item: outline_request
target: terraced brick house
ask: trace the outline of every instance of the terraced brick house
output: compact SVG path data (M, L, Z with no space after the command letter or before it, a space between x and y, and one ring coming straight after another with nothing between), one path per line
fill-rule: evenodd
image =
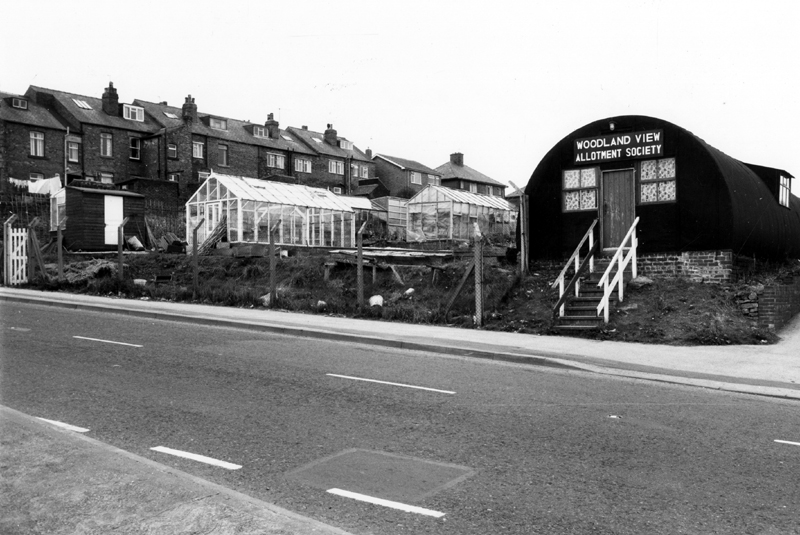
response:
M375 170L378 178L389 191L388 195L403 198L409 199L428 185L441 185L441 174L434 170L416 161L377 153L372 159L375 165Z
M360 180L375 178L375 166L370 158L350 141L338 135L332 124L328 124L324 133L308 130L307 125L301 128L289 127L288 132L299 140L315 154L306 165L310 165L310 172L304 175L306 185L314 187L320 187L328 189L338 194L352 194L357 187Z
M437 167L435 171L441 175L441 185L445 187L481 194L500 197L504 197L506 186L500 182L491 178L468 166L464 165L464 158L462 153L452 153L448 162Z

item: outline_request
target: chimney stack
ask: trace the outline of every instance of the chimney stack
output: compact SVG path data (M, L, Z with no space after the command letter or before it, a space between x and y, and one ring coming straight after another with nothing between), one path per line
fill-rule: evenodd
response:
M277 139L279 136L279 122L274 119L274 114L269 112L267 121L265 122L265 126L268 131L269 138L273 139Z
M455 165L459 166L463 166L464 165L463 160L463 155L462 153L456 152L457 153L452 153L450 156L450 162Z
M334 129L332 124L328 124L326 129L324 133L324 141L330 145L334 146L338 146L337 139L337 131Z
M188 95L185 100L185 102L182 107L182 117L185 122L197 122L198 117L197 112L197 107L195 103L195 99Z
M116 116L120 115L118 91L113 87L113 83L109 81L109 85L105 90L102 96L102 107L104 112L109 115Z
M369 148L367 148L365 152L367 158L371 160L373 156L372 150Z

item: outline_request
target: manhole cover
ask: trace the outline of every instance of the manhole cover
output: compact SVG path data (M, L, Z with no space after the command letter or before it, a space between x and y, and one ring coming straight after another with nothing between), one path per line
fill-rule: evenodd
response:
M446 488L453 486L475 473L468 467L375 451L356 449L350 449L329 457L324 458L287 473L287 477L324 490L336 488L390 500L408 502L421 500Z

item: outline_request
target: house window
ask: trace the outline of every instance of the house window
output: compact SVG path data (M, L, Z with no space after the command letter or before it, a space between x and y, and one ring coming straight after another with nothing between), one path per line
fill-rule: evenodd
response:
M283 155L271 153L267 153L267 166L272 168L276 168L283 169L285 165L285 158Z
M208 179L210 176L210 172L198 172L198 178L202 180Z
M44 157L44 133L40 132L32 131L30 133L30 155L37 157Z
M351 163L351 177L358 177L359 175L359 167L356 163Z
M137 138L130 138L130 159L139 160L141 156L141 139Z
M172 182L178 182L179 180L180 174L178 173L170 173L168 176L168 180Z
M86 101L77 99L72 99L75 104L80 108L88 110L89 110L93 109L91 107Z
M469 183L469 191L472 193L477 193L478 190L477 185L476 183Z
M12 98L12 107L27 110L28 108L28 104L27 100L16 98Z
M227 120L223 119L213 118L214 117L210 118L210 127L216 129L223 130L227 130Z
M193 158L204 158L204 143L202 142L197 141L193 141Z
M228 145L218 145L219 157L219 165L224 166L229 166L228 155Z
M344 139L340 139L339 142L339 147L345 150L353 150L353 143L350 141Z
M329 173L343 175L344 173L344 162L336 160L329 160Z
M167 157L171 159L177 159L178 155L178 151L177 146L176 144L168 144L167 149Z
M779 201L780 205L788 208L790 204L791 178L786 176L781 175L779 185Z
M640 203L645 204L663 202L674 202L676 199L676 173L675 158L665 158L667 159L641 161L640 184Z
M76 142L70 141L67 148L68 154L68 162L79 162L79 144Z
M439 179L440 178L435 175L429 174L427 175L428 183L429 184L436 185L440 185Z
M113 141L112 134L108 133L100 133L100 155L104 157L112 157L113 153L112 144L113 146L112 139Z
M112 184L114 180L114 176L113 173L100 172L99 174L100 178L100 182L106 184Z
M145 121L144 120L144 109L140 107L126 104L123 104L123 115L125 119L141 122Z
M564 170L562 179L563 195L563 211L574 211L597 210L598 184L598 168L585 168L583 169Z
M412 172L414 171L410 172L410 180L411 184L417 184L421 185L422 184L421 175L419 172Z
M253 135L256 137L264 138L268 137L265 126L254 126L253 129Z
M369 178L369 167L365 165L362 165L361 168L361 178Z
M341 194L342 192L342 188L340 187L333 187L333 193L337 194Z
M29 177L31 181L35 181L39 180L44 179L44 174L35 172L29 174Z
M297 172L312 173L312 164L310 160L302 158L296 158L294 164L294 170Z

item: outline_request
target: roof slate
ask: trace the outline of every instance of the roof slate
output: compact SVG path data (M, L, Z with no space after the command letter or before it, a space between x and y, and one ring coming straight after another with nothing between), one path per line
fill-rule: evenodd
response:
M465 165L462 166L456 165L451 162L448 162L436 168L436 171L442 175L442 180L455 179L461 179L505 188L505 185Z
M0 120L51 129L66 130L66 127L49 111L44 107L39 105L32 100L22 95L0 92ZM13 107L10 101L11 97L25 99L28 104L28 109L24 110Z
M439 172L420 163L412 160L382 154L378 154L373 157L373 160L380 158L399 167L414 171L422 172L428 174L440 175Z
M132 131L152 133L158 130L158 125L146 117L144 122L125 119L121 116L114 116L106 114L102 108L102 98L92 97L34 86L30 86L30 90L41 93L51 95L64 106L67 111L80 123L104 126ZM79 107L73 99L85 101L91 108L90 110ZM121 111L124 103L120 100L119 105Z
M330 145L324 141L324 134L317 132L305 129L293 127L288 127L288 130L295 136L300 139L312 150L316 153L340 158L344 159L349 158L360 161L371 163L371 161L361 150L354 146L353 150L344 149ZM347 139L337 135L337 140L347 140ZM315 137L323 141L321 143L314 141Z
M264 125L234 119L214 114L198 113L198 121L192 123L192 133L209 137L246 144L261 146L278 150L289 151L310 155L316 154L285 130L279 129L279 137L275 139L258 137L250 133L248 127ZM170 129L184 124L182 117L183 113L182 108L161 104L153 103L137 99L136 103L144 108L147 114L163 126ZM211 128L201 121L207 117L213 117L223 119L227 122L227 129L223 130ZM170 113L177 116L177 119L167 117L164 112ZM293 141L284 140L283 135L289 136Z

